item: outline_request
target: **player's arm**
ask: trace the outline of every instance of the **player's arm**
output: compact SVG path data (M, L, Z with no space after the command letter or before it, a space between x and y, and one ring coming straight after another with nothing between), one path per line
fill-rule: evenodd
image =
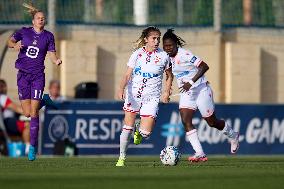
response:
M19 44L14 37L10 37L7 42L7 46L10 48L14 48L15 50L20 51L20 50L23 46L20 41Z
M53 63L59 66L61 63L62 65L62 60L58 58L55 51L49 51L47 52L50 59Z
M198 71L194 77L192 79L193 82L195 82L201 77L209 70L209 66L204 62L202 61L198 66Z
M165 90L164 91L162 97L162 102L167 103L170 101L169 95L170 97L171 93L171 88L174 76L173 76L171 68L165 70L166 76Z
M183 86L179 88L180 90L180 92L184 92L189 90L194 82L195 82L201 77L209 70L209 66L203 61L198 65L198 71L195 76L194 76L190 82L183 82Z
M120 85L118 91L118 99L123 100L124 100L124 90L127 84L130 80L132 75L133 70L134 69L128 66L126 71L121 80Z

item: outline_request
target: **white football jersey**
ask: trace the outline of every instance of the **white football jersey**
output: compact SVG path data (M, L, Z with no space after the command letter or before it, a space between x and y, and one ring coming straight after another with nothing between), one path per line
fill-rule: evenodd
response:
M11 110L7 108L12 102L10 98L6 95L4 94L0 94L0 104L2 111L3 115L3 119L4 118L14 117L15 115L15 113Z
M8 96L4 94L0 94L0 105L2 109L2 110L6 109L8 105L12 102Z
M159 48L152 52L148 52L145 47L143 47L136 50L131 56L129 60L127 65L133 69L132 78L128 85L128 90L131 88L132 93L137 93L132 95L137 98L141 98L141 96L149 96L153 95L156 96L160 96L162 87L163 72L171 66L170 58L166 52Z
M193 55L191 51L183 49L184 48L178 48L178 51L176 56L175 57L171 57L172 68L172 72L177 79L178 88L182 86L182 82L187 82L191 80L196 74L198 72L198 68L199 64L203 61L197 56ZM206 83L207 81L204 75L198 79L191 88L194 88L198 86L203 83Z

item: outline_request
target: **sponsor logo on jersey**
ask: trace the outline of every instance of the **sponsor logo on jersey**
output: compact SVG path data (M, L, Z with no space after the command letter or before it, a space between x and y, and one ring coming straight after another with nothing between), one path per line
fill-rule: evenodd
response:
M185 71L181 73L175 75L176 78L179 78L189 74L191 72L187 71Z
M37 47L32 46L28 46L26 53L26 56L33 59L37 58L39 52L39 48Z
M142 78L148 78L146 79L157 77L160 75L158 74L157 74L146 72L142 72L141 70L141 66L137 67L134 69L134 74L137 75L144 77Z

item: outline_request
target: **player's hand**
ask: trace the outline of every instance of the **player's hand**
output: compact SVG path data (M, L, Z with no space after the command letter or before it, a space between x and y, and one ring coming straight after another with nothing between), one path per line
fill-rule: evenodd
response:
M57 66L61 65L62 64L62 60L61 59L57 59L55 63Z
M23 47L24 46L20 43L22 42L19 42L15 44L14 49L18 51L20 51Z
M190 87L191 89L191 84L188 82L183 82L182 80L182 85L183 86L179 87L179 91L182 93L189 91Z
M125 99L124 90L125 89L119 89L117 93L117 96L119 100L124 100Z
M164 92L162 96L162 102L165 103L169 103L170 101L170 92Z

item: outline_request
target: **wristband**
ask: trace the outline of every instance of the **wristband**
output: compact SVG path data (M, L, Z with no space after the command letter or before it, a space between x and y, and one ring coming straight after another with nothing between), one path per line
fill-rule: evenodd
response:
M193 82L195 81L191 80L188 82L192 85L195 83Z

